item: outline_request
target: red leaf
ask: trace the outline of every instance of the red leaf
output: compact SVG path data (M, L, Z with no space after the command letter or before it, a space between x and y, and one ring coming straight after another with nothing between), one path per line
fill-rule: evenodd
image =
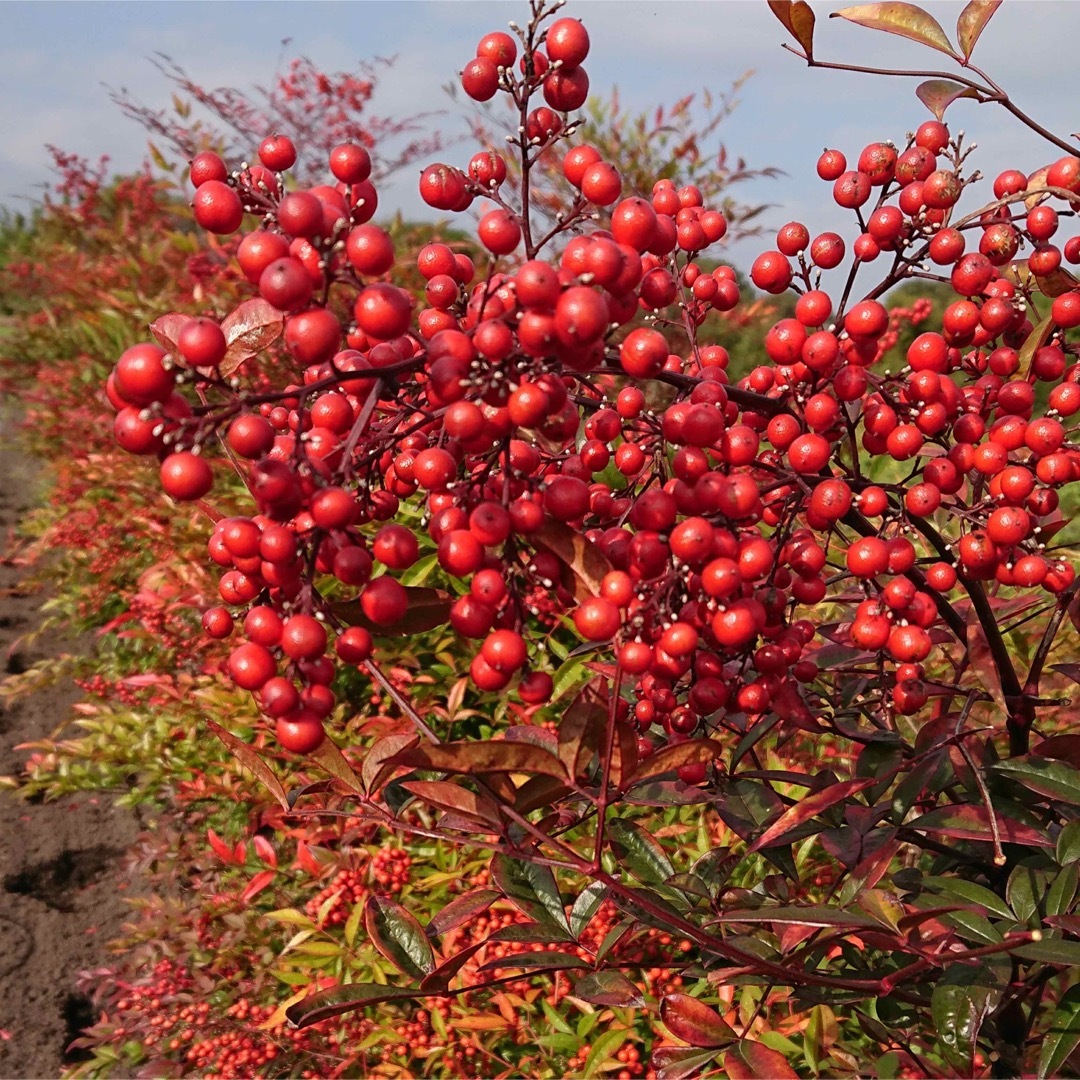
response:
M986 635L973 604L968 611L966 636L967 640L968 657L972 671L980 685L991 694L995 702L1002 711L1007 711L999 673L988 643Z
M718 1048L737 1041L738 1035L722 1018L717 1011L690 995L679 993L665 995L660 1004L660 1013L662 1021L672 1034L693 1046L701 1048Z
M965 60L969 58L977 41L985 27L1000 5L1001 0L970 0L961 13L957 22L957 38Z
M477 775L492 772L527 773L547 775L566 780L565 770L558 758L538 747L529 744L501 741L463 742L438 745L422 745L403 750L389 760L388 764L436 770L441 772Z
M828 808L877 783L878 777L845 781L831 785L802 799L787 810L754 841L747 852L753 852L769 845L804 822L816 816Z
M940 807L907 823L907 827L919 831L947 833L953 839L981 841L990 841L992 837L989 815L985 807L972 805ZM1004 816L999 813L994 813L999 835L1004 842L1040 847L1054 847L1048 834Z
M488 909L492 902L500 898L501 893L491 889L475 889L454 899L434 915L429 922L425 931L428 937L443 934L467 921L475 915Z
M489 800L457 784L446 781L405 781L400 786L415 795L423 802L438 809L461 815L474 821L498 829L500 825L498 811Z
M178 342L179 335L184 326L191 320L191 316L175 313L170 313L162 316L150 324L149 330L158 342L173 358L176 363L183 365L183 358L179 351Z
M313 855L311 851L310 847L306 841L300 840L297 846L297 862L300 867L308 873L317 876L321 874L323 867Z
M262 891L273 881L275 874L274 870L266 870L258 873L253 877L240 896L242 902L247 903L251 901L258 893Z
M847 8L833 13L830 17L839 17L856 24L906 38L935 49L955 58L956 54L939 23L927 12L916 5L895 0L885 0L885 2L865 4Z
M221 329L226 339L228 347L219 368L220 375L225 379L234 372L247 360L277 340L283 334L284 314L260 297L242 303L221 322Z
M267 838L261 835L256 835L253 840L254 847L258 857L272 867L277 867L278 863L276 850Z
M359 599L332 604L334 614L349 625L362 626L375 636L408 636L425 632L448 623L451 601L449 594L441 590L426 587L404 586L408 597L408 605L405 613L399 621L390 625L374 624L363 612Z
M784 1055L756 1041L744 1039L725 1054L723 1064L730 1080L798 1080L798 1074L792 1069Z
M227 864L232 865L237 862L233 848L219 837L214 830L207 828L207 838L211 847L218 856ZM245 860L241 859L241 863Z
M599 699L595 680L585 686L568 708L559 726L558 733L558 753L570 778L575 779L583 778L594 755L600 751L606 728L609 708Z
M547 549L569 567L574 577L574 597L579 601L598 595L602 578L613 568L599 547L577 530L564 523L548 519L539 531L529 535L534 545Z
M724 749L720 743L712 739L700 738L664 747L645 758L638 766L627 782L628 787L638 784L646 780L675 770L684 765L710 761L722 756Z
M266 763L255 751L252 747L237 738L213 721L207 720L207 726L225 745L242 765L247 768L255 775L286 811L291 809L287 794L281 783Z
M394 771L395 766L389 763L390 759L403 750L416 744L420 740L415 733L409 732L389 735L377 740L368 751L361 767L361 778L364 789L369 794L374 794Z
M916 89L916 95L927 107L939 121L943 120L944 114L949 105L956 100L964 98L978 99L979 95L973 88L948 80L935 79L921 82Z
M364 789L362 782L336 745L330 738L325 738L318 748L309 756L316 761L329 773L344 784L348 790L358 793L363 793Z
M375 984L354 983L336 986L320 991L289 1007L286 1013L288 1020L296 1027L303 1028L327 1019L385 1001L415 999L422 996L420 991Z
M801 46L807 60L813 57L813 37L815 18L813 11L805 0L768 0L770 9Z

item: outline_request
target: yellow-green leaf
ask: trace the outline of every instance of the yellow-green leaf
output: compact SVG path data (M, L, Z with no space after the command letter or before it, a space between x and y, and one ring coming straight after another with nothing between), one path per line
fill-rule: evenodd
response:
M963 98L972 98L978 100L979 95L973 88L948 80L933 79L922 82L916 89L916 95L927 107L939 121L943 120L944 112L953 101Z
M804 0L768 0L770 9L801 46L808 61L813 55L813 37L815 18L813 11Z
M953 57L957 55L939 23L927 12L916 5L895 0L885 2L857 5L832 13L831 17L839 17L859 25L907 38L935 49Z
M961 13L957 22L957 38L965 60L969 58L980 35L1000 4L1002 0L970 0Z

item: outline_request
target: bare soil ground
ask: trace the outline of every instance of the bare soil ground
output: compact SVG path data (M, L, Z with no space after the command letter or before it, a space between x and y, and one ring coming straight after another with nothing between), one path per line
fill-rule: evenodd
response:
M129 909L124 901L123 859L139 829L133 815L113 807L111 795L83 796L50 802L29 802L0 790L0 1078L52 1078L80 1058L68 1045L96 1018L89 998L75 986L79 973L108 963L107 942L116 937ZM22 570L6 557L13 528L40 496L40 474L36 462L13 450L0 448L0 676L20 673L42 658L90 646L49 632L27 643L24 638L39 625L43 595L24 584ZM18 744L49 736L63 724L80 692L70 685L38 693L0 712L0 775L19 776L28 755Z

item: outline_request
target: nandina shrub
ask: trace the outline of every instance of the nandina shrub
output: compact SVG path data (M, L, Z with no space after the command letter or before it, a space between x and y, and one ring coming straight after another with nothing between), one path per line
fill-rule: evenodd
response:
M1079 755L1068 725L1077 582L1070 552L1058 542L1080 463L1072 418L1080 411L1071 330L1080 324L1080 288L1063 264L1080 258L1080 239L1052 242L1080 198L1080 161L1060 139L1051 166L1002 173L986 206L958 209L973 178L962 141L941 119L954 97L1003 98L968 60L995 7L976 0L961 13L955 48L931 15L909 6L844 9L849 20L913 37L954 57L968 73L918 87L933 114L903 146L871 143L853 161L827 150L816 170L859 226L853 240L789 222L749 274L763 293L796 295L794 310L766 331L760 366L732 382L724 348L700 333L708 314L740 303L734 270L702 266L727 225L698 189L659 178L650 193L623 191L620 170L574 144L589 38L581 23L537 4L520 35L487 34L462 74L464 92L480 100L505 93L517 108L515 186L501 151L483 146L465 169L434 162L419 177L423 199L445 213L477 208L478 260L434 243L415 256L424 292L396 285L397 252L371 220L366 155L352 144L330 151L328 184L286 190L267 156L258 177L204 156L196 173L195 220L223 236L251 224L236 250L256 294L220 321L214 348L195 347L190 317L162 313L149 341L124 352L110 380L121 442L159 462L166 494L204 507L215 523L208 556L224 571L204 628L232 645L227 671L255 700L280 746L322 765L332 779L290 791L245 745L220 732L292 815L332 793L363 824L492 852L486 877L421 924L410 898L368 897L360 910L367 939L409 982L362 981L313 991L285 1012L301 1028L370 1004L468 996L479 985L549 976L572 981L574 998L611 1010L646 1007L667 1032L650 1059L657 1074L795 1075L794 1069L881 1075L1054 1075L1076 1050ZM539 711L484 739L457 722L460 681L440 712L388 677L372 642L446 627L474 643L468 676L475 689ZM360 671L393 700L402 717L368 747L327 737L339 668ZM955 295L931 327L926 303L892 317L880 297L915 276L945 283ZM253 512L224 517L214 508L214 479L231 467L249 487ZM771 5L813 65L813 14L802 2ZM501 899L525 919L476 939L454 932ZM549 229L529 213L545 174L564 210ZM246 370L268 351L291 373L286 384L252 384ZM900 357L890 356L903 319L923 326ZM613 1068L595 1046L570 1067ZM425 552L434 585L406 578ZM666 986L644 977L657 964L683 980ZM855 271L874 261L883 269L871 287ZM562 182L534 164L561 158ZM675 955L642 950L650 933Z

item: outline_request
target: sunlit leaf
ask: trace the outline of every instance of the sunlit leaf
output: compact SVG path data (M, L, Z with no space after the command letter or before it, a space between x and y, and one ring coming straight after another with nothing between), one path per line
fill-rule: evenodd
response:
M575 939L580 938L581 934L591 921L603 901L607 888L602 882L591 882L578 896L575 900L570 913L570 928Z
M627 782L627 786L631 787L645 780L674 771L684 765L711 761L721 756L725 749L716 740L701 738L663 747L641 761Z
M778 840L801 824L815 817L830 807L845 800L876 783L876 778L863 778L830 785L817 792L807 796L789 808L758 837L748 850L752 852L768 846Z
M296 1027L303 1028L322 1021L378 1003L395 1000L411 1000L421 998L421 990L413 990L368 983L355 983L350 985L336 986L316 993L289 1007L286 1013L287 1019Z
M579 694L566 710L558 730L558 752L569 777L574 780L584 780L590 762L601 749L609 712L608 706L599 701L590 683Z
M717 1052L711 1049L705 1050L672 1046L655 1046L650 1061L651 1067L656 1071L657 1080L684 1080L695 1075L706 1065L713 1061Z
M284 328L284 314L261 298L255 298L242 303L221 322L221 329L227 341L227 349L218 370L224 379L233 373L246 361L270 345L282 335Z
M535 745L505 741L463 741L438 745L422 744L398 752L388 763L444 772L474 775L497 772L508 773L536 773L565 779L565 771L558 758Z
M491 889L476 889L457 897L448 903L432 916L425 930L428 937L443 934L461 925L481 912L487 910L493 901L501 895L498 891Z
M939 121L943 120L945 111L952 102L962 98L979 99L979 95L973 88L948 80L935 79L924 81L918 85L915 94Z
M376 792L397 767L388 763L396 754L418 743L419 737L412 732L392 734L377 740L368 750L361 767L361 781L366 792L370 794Z
M993 836L988 812L985 807L968 804L964 805L939 807L909 822L907 827L919 831L948 833L952 839L983 841L991 841ZM1052 847L1053 843L1048 834L995 812L995 819L999 835L1004 842L1040 847Z
M286 811L291 809L287 793L281 783L270 768L252 747L238 739L212 720L206 720L207 726L230 751L242 765L254 774Z
M719 1048L738 1040L739 1036L723 1019L717 1011L691 995L680 993L673 993L664 996L660 1004L660 1017L670 1032L683 1041L700 1048Z
M178 340L181 330L191 320L191 316L175 313L170 313L160 317L149 325L149 329L162 348L166 350L178 364L183 365L183 358L179 351Z
M927 12L916 5L895 0L854 6L832 13L831 17L839 17L862 26L883 31L912 40L942 52L952 57L956 54L939 23Z
M389 898L371 894L365 903L364 916L365 927L372 942L381 954L405 974L415 979L420 979L434 971L435 963L432 948L419 922L399 903Z
M364 788L362 781L345 758L335 743L329 738L325 738L320 745L310 756L334 777L342 782L349 790L363 794Z
M813 36L815 21L815 16L808 3L803 0L769 0L769 6L774 14L801 46L807 59L813 59Z
M515 954L502 957L487 962L478 970L485 972L500 969L529 970L560 970L589 968L589 964L577 955L558 951L544 951Z
M957 39L965 60L969 59L976 43L985 27L1000 5L1001 0L971 0L961 12L957 22Z

